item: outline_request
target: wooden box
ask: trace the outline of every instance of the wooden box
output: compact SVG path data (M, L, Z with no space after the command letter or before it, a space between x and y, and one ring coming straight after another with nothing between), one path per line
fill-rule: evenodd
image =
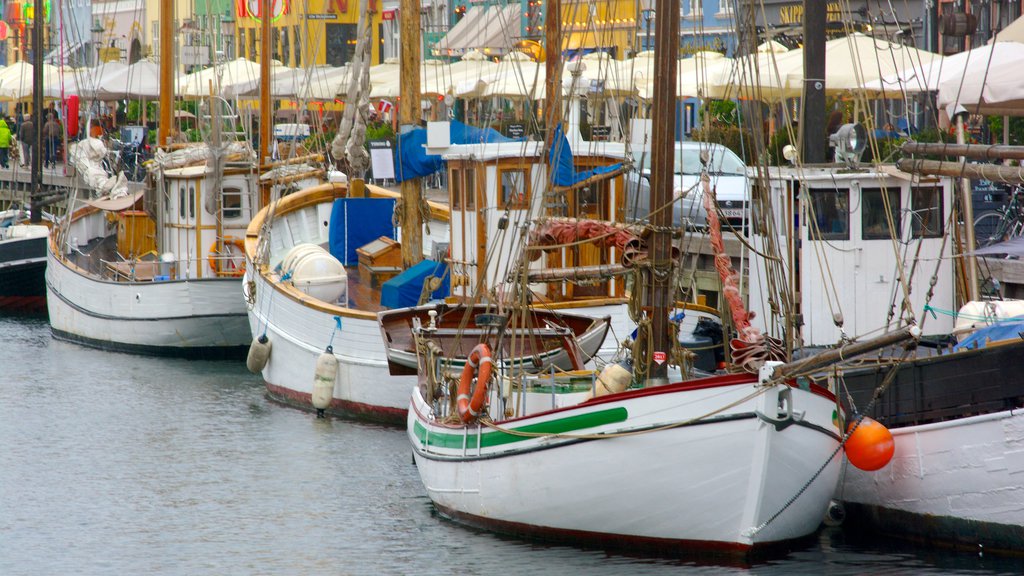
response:
M402 259L400 242L383 236L357 249L358 260L360 275L365 280L369 280L370 286L375 286L393 277L402 271Z
M150 252L155 251L156 246L155 239L156 235L154 222L145 211L127 210L118 213L117 232L118 251L125 259L136 259Z

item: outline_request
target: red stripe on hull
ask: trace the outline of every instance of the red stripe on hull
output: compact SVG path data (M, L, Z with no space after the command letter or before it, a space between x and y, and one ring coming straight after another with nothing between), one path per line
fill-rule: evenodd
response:
M0 310L5 312L36 313L46 312L46 300L45 296L8 296L6 297L0 297Z
M406 427L407 410L388 407L377 406L333 398L325 412L333 416L344 418L390 425L402 428ZM266 382L268 396L275 401L293 407L312 412L316 411L312 404L311 394L298 392L294 390Z
M515 522L504 521L467 514L439 505L435 501L434 506L442 515L454 521L471 527L526 540L614 551L626 554L641 553L663 557L696 560L713 560L714 565L748 567L753 563L784 556L795 548L803 547L803 543L812 539L813 535L792 540L751 545L738 543L694 540L682 540L615 534L537 526Z

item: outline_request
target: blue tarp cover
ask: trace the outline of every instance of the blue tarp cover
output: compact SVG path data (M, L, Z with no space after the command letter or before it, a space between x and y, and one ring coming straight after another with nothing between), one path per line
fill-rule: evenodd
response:
M594 176L615 171L622 167L622 162L611 166L599 167L580 172L576 172L573 159L573 155L560 124L555 128L554 143L549 155L549 163L552 167L552 183L556 186L571 186Z
M426 144L427 132L425 128L416 128L410 131L397 135L397 145L395 149L396 182L401 182L405 180L429 175L443 168L444 164L441 155L432 155L426 154ZM498 131L488 128L475 128L458 121L450 121L450 143L455 144L509 142L518 141L501 135Z
M358 264L357 249L382 236L396 239L396 230L392 220L395 203L395 199L367 198L345 198L335 200L329 225L329 248L332 255L347 266Z
M1021 332L1024 332L1024 317L1017 317L1013 319L1000 322L977 330L954 346L954 350L962 350L980 348L985 348L988 341L997 341L1015 338L1019 338Z
M447 297L450 292L450 284L446 263L429 260L424 260L407 270L383 283L381 297L381 306L391 309L409 307L418 305L425 279L431 275L442 279L441 287L431 294L431 299L439 299Z

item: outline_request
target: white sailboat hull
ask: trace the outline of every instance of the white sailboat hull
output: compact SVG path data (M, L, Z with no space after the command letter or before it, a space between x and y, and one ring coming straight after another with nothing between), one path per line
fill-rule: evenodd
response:
M780 386L762 392L748 379L733 376L714 379L719 384L670 386L622 393L574 406L500 423L501 429L534 432L549 430L561 435L520 436L482 426L459 427L438 423L418 390L413 394L407 431L414 447L415 461L428 494L441 512L465 523L511 534L629 548L740 550L809 535L819 527L837 482L840 466L838 428L831 422L835 401L826 396L791 388L793 412L804 417L781 431L757 414L777 415Z
M986 549L998 548L1019 551L1024 531L1024 489L1020 477L1024 468L1024 413L1018 409L990 414L961 418L939 423L891 429L895 445L894 459L882 470L866 472L847 465L840 495L848 508L857 507L858 516L869 516L873 525L917 537L955 541L962 546L983 543Z
M241 296L241 278L213 278L156 282L112 282L93 277L54 255L51 245L47 258L46 281L48 313L53 333L56 337L103 349L158 355L190 357L243 357L251 338L246 319L245 303Z
M255 303L248 312L252 331L257 337L266 333L273 349L262 373L269 394L277 400L311 410L314 379L318 357L331 345L338 366L329 413L395 424L404 424L409 392L416 382L416 376L392 376L389 372L386 351L375 314L341 316L342 308L293 299L279 285L269 282L263 274L256 274L253 279L255 283ZM341 329L334 317L340 318Z

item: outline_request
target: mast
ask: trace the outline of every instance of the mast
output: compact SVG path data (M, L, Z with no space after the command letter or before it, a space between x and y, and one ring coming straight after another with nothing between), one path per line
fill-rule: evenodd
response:
M420 74L421 37L420 32L420 0L400 0L400 26L401 52L400 71L401 75L399 111L400 132L404 134L417 126L419 122L421 93ZM422 222L420 214L421 190L421 178L412 178L401 181L401 222L402 236L401 247L403 268L407 269L422 260Z
M43 21L45 17L43 5L37 2L33 11L33 35L32 39L33 69L33 114L35 118L35 141L33 145L34 150L31 160L31 166L30 223L37 224L42 222L42 164L44 151L43 147L43 128L45 124L43 102Z
M677 55L680 30L679 19L680 0L656 0L655 47L653 104L652 108L653 128L652 132L650 206L652 211L651 222L652 232L650 240L651 268L647 271L648 305L651 316L651 338L647 347L649 358L653 353L655 360L648 368L648 377L652 384L667 381L667 356L671 349L668 314L673 298L671 283L673 263L671 259L671 228L673 224L673 208L672 197L676 116ZM664 206L668 207L663 210L654 210Z
M544 110L546 131L546 139L542 158L550 158L552 149L559 144L554 141L555 127L560 124L562 119L561 84L561 39L560 32L562 11L561 6L561 0L548 0L546 9L545 24L545 67L546 77ZM566 214L568 209L563 203L563 199L551 200L550 214ZM554 187L555 171L552 166L549 170L549 186Z
M174 55L173 48L174 40L173 35L174 3L169 1L159 2L160 30L159 46L160 52L160 69L159 73L160 87L160 97L159 101L160 115L160 121L158 131L158 146L170 146L169 131L173 123L173 112L172 108L174 83Z
M272 29L271 22L273 14L273 0L261 0L261 7L260 80L259 125L260 132L259 137L259 155L258 164L265 164L269 162L271 147L271 133L273 121L270 99L270 77L271 41Z
M827 22L827 3L820 0L804 0L804 24L803 28L804 42L804 80L802 104L802 117L799 125L801 149L801 160L806 164L824 163L826 159L827 141L825 118L826 97L825 92L825 30Z

